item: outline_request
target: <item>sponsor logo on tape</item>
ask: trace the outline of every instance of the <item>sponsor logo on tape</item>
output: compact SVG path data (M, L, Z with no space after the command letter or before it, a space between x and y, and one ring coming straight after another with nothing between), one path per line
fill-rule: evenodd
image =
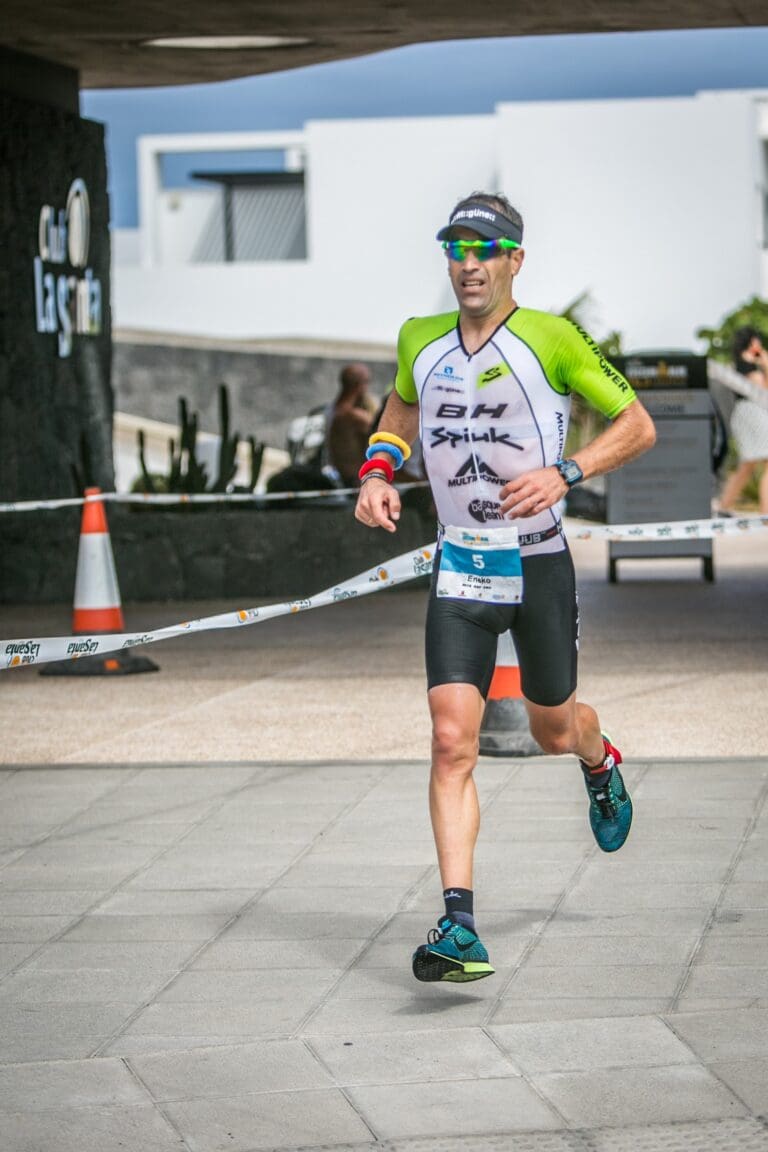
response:
M337 602L357 597L359 592L355 589L344 589L336 587L332 591L332 597L334 602Z
M289 609L291 613L297 613L308 609L312 607L312 600L306 598L304 599L290 602Z
M123 649L144 644L151 643L153 639L153 633L146 633L140 635L128 637L122 644Z
M414 575L421 576L431 574L433 563L431 551L426 550L416 553L413 557L413 567Z
M67 646L67 655L73 658L78 658L85 656L92 655L98 651L100 647L100 642L89 637L81 640L73 640Z

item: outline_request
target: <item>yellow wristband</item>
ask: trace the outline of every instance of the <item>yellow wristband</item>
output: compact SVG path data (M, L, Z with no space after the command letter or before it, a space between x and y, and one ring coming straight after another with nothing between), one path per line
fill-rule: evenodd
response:
M383 432L376 432L369 438L369 447L379 443L389 443L400 449L403 455L404 461L407 461L411 455L411 448L403 439L393 433Z

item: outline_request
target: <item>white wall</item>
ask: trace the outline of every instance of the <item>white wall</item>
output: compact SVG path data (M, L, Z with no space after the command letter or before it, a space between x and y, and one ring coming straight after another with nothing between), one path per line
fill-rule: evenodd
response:
M219 244L223 255L224 246L222 201L223 197L221 189L216 187L206 187L201 189L163 190L158 199L158 261L161 266L173 264L187 264L192 259L200 239L210 227L217 225L220 233Z
M590 324L597 336L614 328L624 332L628 347L692 346L697 327L717 323L721 316L760 288L760 145L755 101L743 93L708 93L689 99L641 100L503 105L498 110L502 184L525 216L527 260L518 282L518 299L533 306L560 309L585 289L591 290L597 307Z
M762 162L759 118L768 119L756 93L705 93L690 99L503 104L494 116L309 122L300 138L306 159L308 260L257 264L117 267L113 299L115 326L230 338L307 337L393 343L403 318L453 307L443 257L434 236L455 201L477 187L503 188L525 216L527 259L515 291L521 304L557 310L588 288L597 305L589 325L598 337L613 327L623 331L628 346L692 346L696 327L711 323L764 285L760 237ZM143 214L157 169L147 162L142 205L143 252L166 245L161 197ZM139 146L148 157L151 143L145 138Z
M400 323L408 316L452 307L442 255L434 236L454 202L473 188L495 182L494 117L312 122L305 129L308 261L218 265L122 267L116 271L113 296L115 324L120 327L235 338L296 336L393 343ZM161 197L152 214L154 253L166 248Z

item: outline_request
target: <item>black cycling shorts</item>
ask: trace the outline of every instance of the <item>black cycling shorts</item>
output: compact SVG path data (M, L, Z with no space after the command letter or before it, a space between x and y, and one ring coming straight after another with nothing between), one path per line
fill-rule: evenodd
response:
M426 667L429 688L448 683L468 683L476 685L483 697L487 696L494 670L498 635L510 629L519 662L523 695L533 703L548 707L562 704L576 689L579 616L573 564L568 548L558 553L522 557L524 591L522 604L505 606L435 597L435 585L440 553L436 556L426 620Z

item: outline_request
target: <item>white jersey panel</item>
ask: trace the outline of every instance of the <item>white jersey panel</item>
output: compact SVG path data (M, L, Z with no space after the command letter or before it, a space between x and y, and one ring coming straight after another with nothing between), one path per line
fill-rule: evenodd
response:
M440 522L464 527L511 522L500 515L499 491L508 481L528 471L555 463L562 456L571 399L552 390L539 362L528 346L503 325L477 353L468 356L462 345L457 328L425 347L418 355L412 368L419 399L421 440L426 471L431 484ZM548 531L559 523L560 510L558 506L537 516L515 521L522 537ZM565 543L558 534L547 540L522 545L523 555L562 551Z

